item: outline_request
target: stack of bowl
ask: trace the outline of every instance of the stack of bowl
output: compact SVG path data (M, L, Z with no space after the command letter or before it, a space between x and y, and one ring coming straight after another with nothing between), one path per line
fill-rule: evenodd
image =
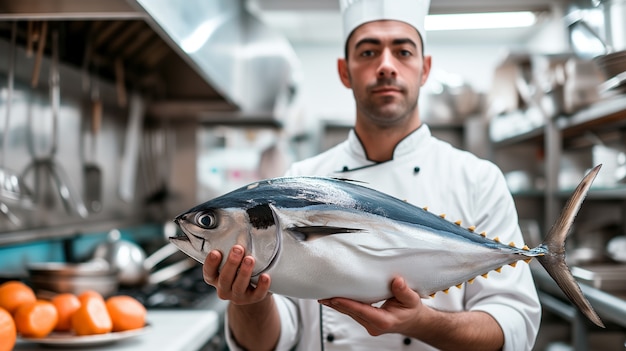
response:
M613 79L613 89L622 93L626 93L626 50L623 50L610 53L596 57L595 60L598 66L603 72L608 81L609 80Z
M91 261L83 263L72 263L54 262L32 263L27 265L30 281L34 289L39 292L70 293L79 294L88 290L94 290L106 297L110 296L116 293L119 287L118 278L118 272L111 269L110 265L106 262L98 261Z

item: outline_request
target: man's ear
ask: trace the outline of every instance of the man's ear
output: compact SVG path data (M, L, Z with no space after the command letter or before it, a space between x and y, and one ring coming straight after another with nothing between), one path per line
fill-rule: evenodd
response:
M432 57L429 55L425 55L423 59L422 77L421 86L422 86L426 83L430 73L431 69L432 61Z
M351 85L349 75L347 64L347 61L343 58L339 58L337 61L337 65L339 77L342 83L346 88L351 89Z

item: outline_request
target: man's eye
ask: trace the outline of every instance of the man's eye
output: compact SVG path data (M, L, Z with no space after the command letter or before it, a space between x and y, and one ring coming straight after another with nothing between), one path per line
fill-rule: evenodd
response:
M198 225L206 229L213 229L218 226L217 225L217 220L214 214L210 212L205 212L201 213L197 213L195 220Z
M400 50L400 56L402 56L407 57L412 56L412 52L408 50Z
M370 57L374 55L374 51L370 50L366 50L362 52L361 52L360 56L365 57Z

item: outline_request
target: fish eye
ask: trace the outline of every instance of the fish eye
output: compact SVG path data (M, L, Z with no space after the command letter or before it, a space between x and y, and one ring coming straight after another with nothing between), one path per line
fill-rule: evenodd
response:
M212 212L201 212L195 215L195 222L201 227L205 229L213 229L217 227L217 220L214 213Z

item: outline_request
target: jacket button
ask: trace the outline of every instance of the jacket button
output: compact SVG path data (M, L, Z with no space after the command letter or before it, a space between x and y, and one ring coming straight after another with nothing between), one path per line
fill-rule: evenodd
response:
M411 339L407 337L407 339L406 337L403 341L404 345L410 345L412 341L411 340Z
M331 333L332 334L328 334L326 338L327 341L332 343L335 339L334 335Z

